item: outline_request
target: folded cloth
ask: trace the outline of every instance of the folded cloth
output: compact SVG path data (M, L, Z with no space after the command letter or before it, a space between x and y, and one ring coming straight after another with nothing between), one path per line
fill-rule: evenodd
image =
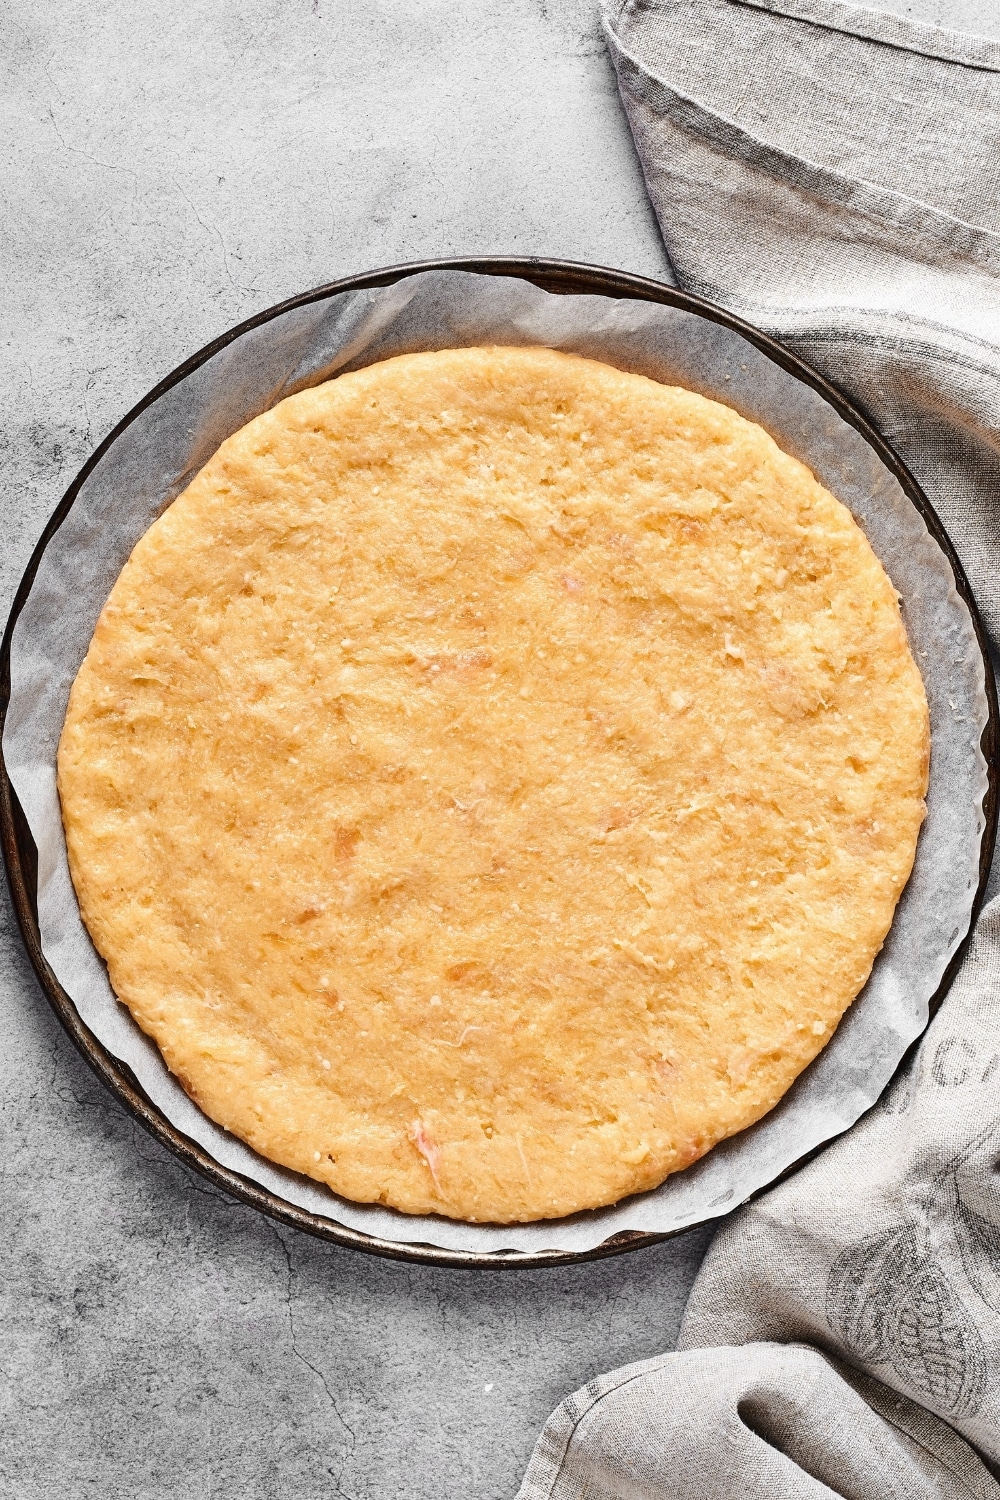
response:
M960 554L994 643L1000 634L1000 45L831 0L611 0L604 13L606 35L640 160L678 282L777 336L853 398L907 462L941 516ZM978 929L948 997L902 1075L878 1106L804 1169L722 1225L692 1291L677 1353L604 1376L562 1404L542 1433L519 1499L668 1498L1000 1495L996 1482L959 1433L994 1460L1000 1459L1000 885L996 868Z
M551 1497L555 1500L715 1500L813 1500L841 1496L854 1500L971 1500L994 1500L999 1489L967 1445L947 1425L875 1381L835 1364L814 1349L795 1344L756 1343L746 1347L688 1351L638 1363L599 1378L564 1402L549 1421L535 1450L519 1498Z

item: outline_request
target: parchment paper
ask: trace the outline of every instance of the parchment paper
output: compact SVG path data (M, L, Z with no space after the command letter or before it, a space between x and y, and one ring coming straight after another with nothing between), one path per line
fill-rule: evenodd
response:
M97 464L44 555L12 639L12 689L3 742L8 771L38 848L38 908L43 952L86 1024L113 1054L129 1065L153 1103L218 1161L304 1209L379 1238L466 1251L588 1249L623 1230L672 1231L724 1214L813 1148L847 1128L875 1101L928 1017L928 1003L968 926L977 883L987 769L978 745L988 717L982 663L968 610L956 593L949 564L897 482L861 437L819 396L738 335L700 316L668 307L601 297L548 294L521 280L429 271L382 289L338 294L283 314L244 334L158 398L127 427ZM928 811L912 876L870 980L824 1051L768 1117L653 1191L571 1219L517 1227L470 1225L349 1203L303 1177L273 1166L204 1117L169 1074L158 1052L114 997L105 970L82 924L68 869L55 781L55 755L69 691L107 596L133 546L228 435L288 394L398 352L488 343L542 344L579 353L723 400L763 426L852 510L902 597L905 623L929 698L933 739Z

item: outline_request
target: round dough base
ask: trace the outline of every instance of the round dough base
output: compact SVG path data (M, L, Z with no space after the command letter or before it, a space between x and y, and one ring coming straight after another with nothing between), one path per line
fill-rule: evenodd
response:
M849 512L762 430L719 403L572 355L536 348L477 348L401 356L291 397L232 436L139 543L110 595L71 695L57 763L71 870L85 921L120 997L202 1110L265 1156L356 1200L492 1223L562 1216L652 1188L770 1110L824 1045L868 976L911 868L924 807L929 740L927 706L891 584Z

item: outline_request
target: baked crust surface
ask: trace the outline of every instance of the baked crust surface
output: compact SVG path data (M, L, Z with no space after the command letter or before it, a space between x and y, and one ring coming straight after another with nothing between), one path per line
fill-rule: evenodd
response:
M120 997L202 1110L264 1155L356 1200L495 1223L560 1216L653 1187L771 1109L825 1044L866 980L912 866L927 783L929 715L892 586L851 514L760 428L702 396L545 348L491 348L401 356L291 397L231 437L138 544L110 596L71 694L57 765L70 864L84 919Z

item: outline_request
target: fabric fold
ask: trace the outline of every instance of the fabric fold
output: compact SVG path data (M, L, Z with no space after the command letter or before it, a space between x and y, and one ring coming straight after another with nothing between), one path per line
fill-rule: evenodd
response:
M604 1376L571 1397L554 1413L535 1451L517 1500L724 1500L730 1496L753 1500L882 1500L888 1495L924 1500L995 1500L998 1488L973 1452L944 1424L870 1380L839 1367L814 1349L794 1344L759 1343L745 1348L716 1348L663 1355Z

